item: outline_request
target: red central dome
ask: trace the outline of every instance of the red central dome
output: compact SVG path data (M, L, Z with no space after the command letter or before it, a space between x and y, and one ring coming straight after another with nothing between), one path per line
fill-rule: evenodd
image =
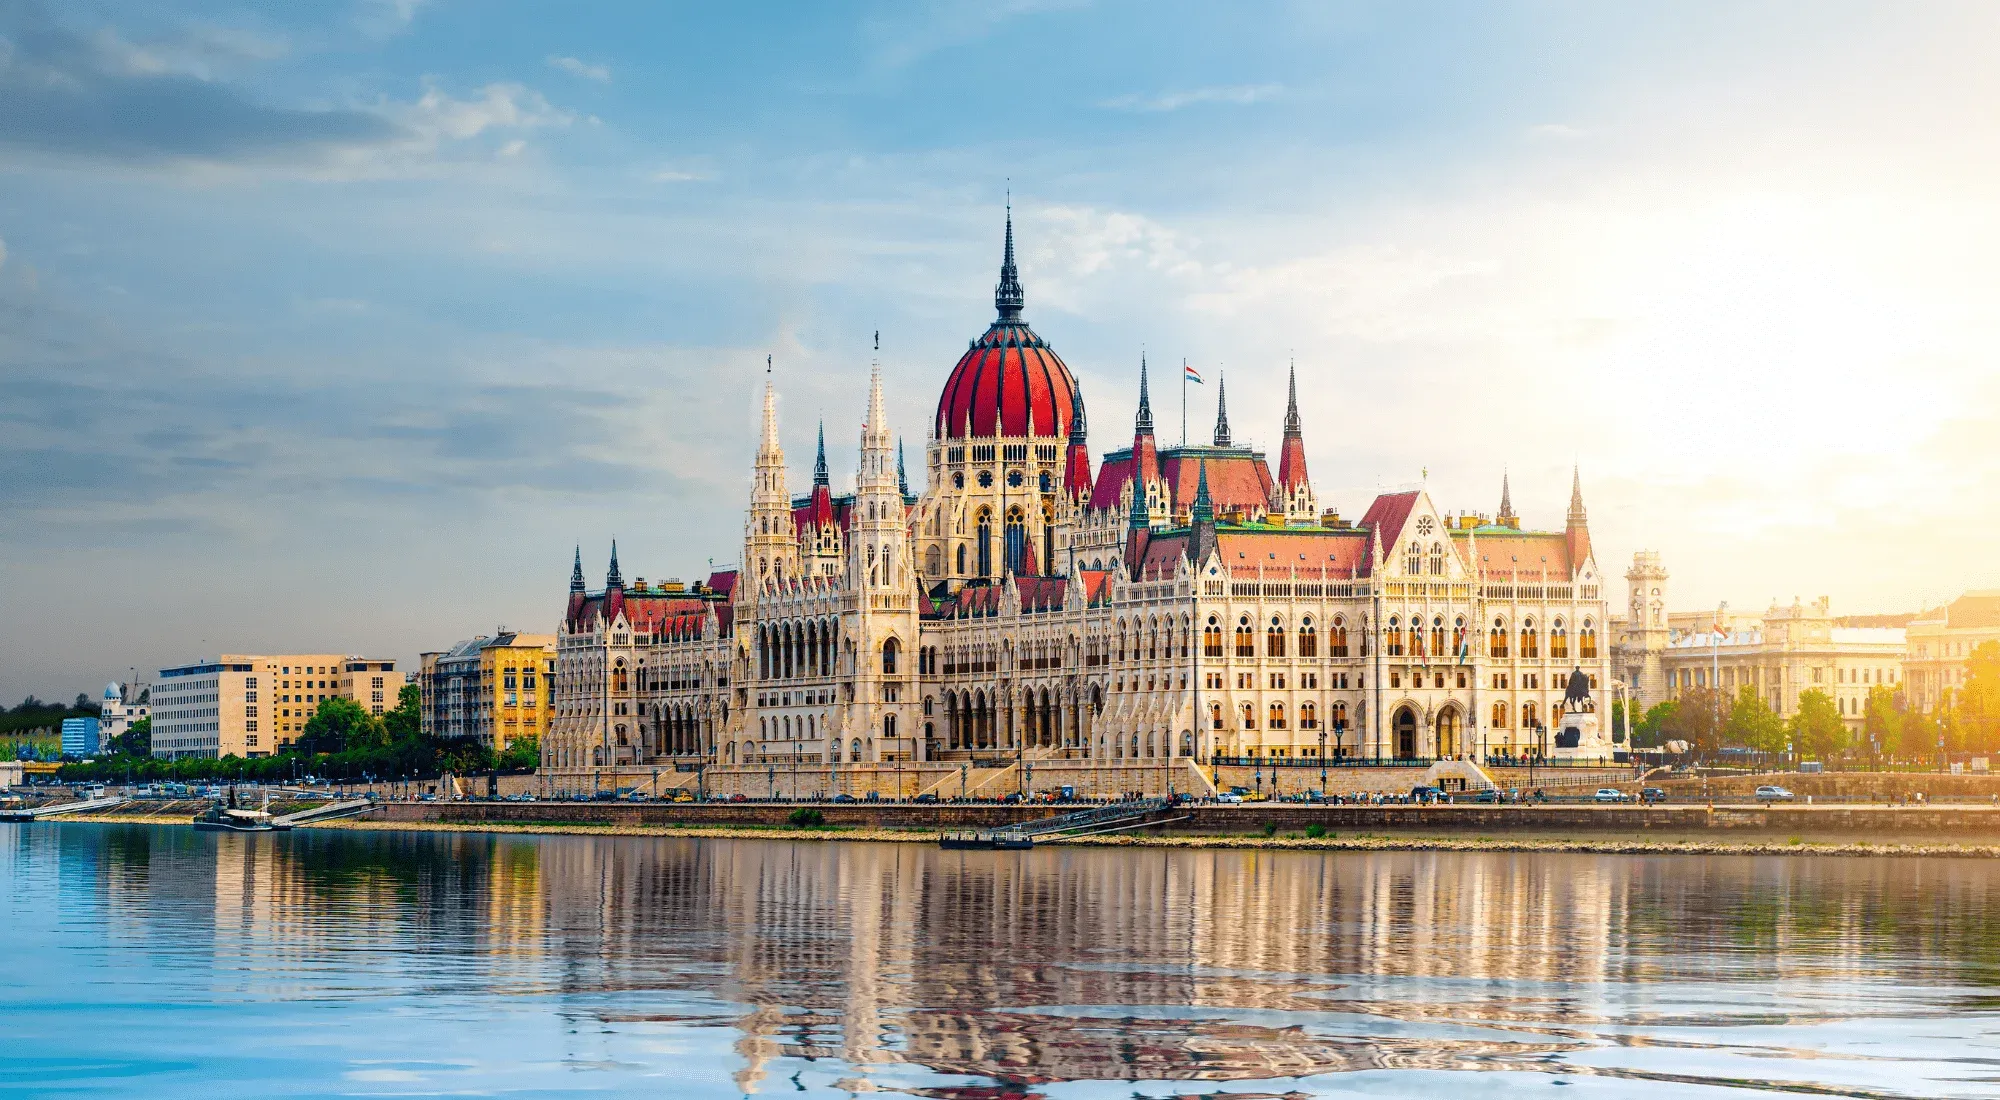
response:
M1010 213L1001 276L996 292L997 319L960 359L943 388L934 429L937 439L1004 436L1067 439L1082 404L1075 378L1054 351L1021 319L1024 296L1015 266Z

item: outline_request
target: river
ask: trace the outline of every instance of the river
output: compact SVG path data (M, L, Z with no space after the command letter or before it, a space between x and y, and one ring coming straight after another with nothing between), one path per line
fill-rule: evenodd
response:
M1972 859L1042 849L1027 853L944 852L922 845L336 831L227 836L143 825L1 825L0 1091L20 1095L167 1097L436 1095L845 1096L868 1091L959 1100L1029 1098L1550 1095L1643 1096L2000 1096L2000 865Z

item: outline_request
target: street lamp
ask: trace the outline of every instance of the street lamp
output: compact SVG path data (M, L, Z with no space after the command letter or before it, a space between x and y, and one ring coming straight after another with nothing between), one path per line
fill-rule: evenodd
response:
M1322 724L1318 732L1321 791L1322 801L1326 799L1328 782L1328 768L1326 752L1326 730Z

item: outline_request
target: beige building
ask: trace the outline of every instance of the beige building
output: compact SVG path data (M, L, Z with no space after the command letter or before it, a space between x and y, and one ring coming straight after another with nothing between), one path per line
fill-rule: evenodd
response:
M1816 689L1832 698L1851 729L1859 729L1865 716L1865 702L1871 688L1901 685L1907 642L1902 628L1836 626L1827 596L1810 604L1772 605L1756 621L1738 617L1716 632L1712 615L1708 627L1674 633L1663 656L1670 697L1713 685L1732 698L1745 686L1755 688L1781 719L1796 715L1801 694Z
M1920 615L1908 628L1907 691L1913 707L1928 711L1943 701L1947 694L1962 687L1967 677L1965 659L1981 644L2000 641L2000 590L1969 591L1951 604Z
M501 752L518 738L539 739L548 726L554 698L555 635L503 631L494 636L482 635L459 643L448 651L423 653L419 681L423 694L422 723L427 736L445 739L474 738Z
M394 671L394 660L334 654L257 655L225 654L217 658L160 670L151 698L153 713L152 755L165 758L233 756L251 758L269 756L295 741L319 703L334 696L351 699L378 717L394 705L405 676Z

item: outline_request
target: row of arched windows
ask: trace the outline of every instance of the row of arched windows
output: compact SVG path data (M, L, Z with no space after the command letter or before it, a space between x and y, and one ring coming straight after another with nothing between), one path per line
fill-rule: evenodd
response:
M1257 656L1256 629L1246 612L1239 616L1234 632L1234 656L1247 658ZM1274 615L1264 630L1264 656L1285 657L1289 646L1287 630L1281 617ZM1297 656L1316 658L1319 654L1319 633L1312 616L1303 617L1297 630ZM1202 628L1202 655L1210 657L1223 657L1223 632L1218 615L1210 615ZM1345 657L1349 655L1347 629L1343 618L1336 615L1328 631L1328 657Z

